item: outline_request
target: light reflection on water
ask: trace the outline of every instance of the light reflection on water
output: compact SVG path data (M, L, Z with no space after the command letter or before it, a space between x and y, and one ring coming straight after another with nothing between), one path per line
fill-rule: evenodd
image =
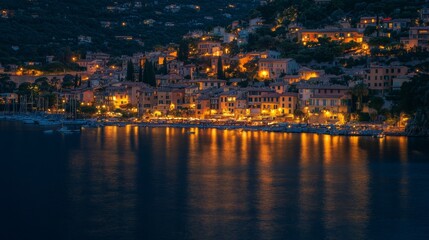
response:
M54 161L66 161L67 165L63 171L66 183L57 187L64 187L67 196L64 205L66 210L65 235L72 239L285 239L362 239L388 237L392 239L427 237L428 233L425 227L428 217L419 213L428 211L429 166L424 155L428 141L394 137L382 139L305 134L254 132L208 129L191 129L191 134L187 129L169 128L142 128L129 126L85 130L82 134L65 140L59 136L37 136L42 142L56 140L68 154ZM70 141L74 142L73 146L63 146Z

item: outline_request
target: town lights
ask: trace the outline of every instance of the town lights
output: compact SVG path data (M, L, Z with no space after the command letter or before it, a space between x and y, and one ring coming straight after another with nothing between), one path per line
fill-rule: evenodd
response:
M266 78L268 77L268 71L264 70L260 71L260 76L265 79Z

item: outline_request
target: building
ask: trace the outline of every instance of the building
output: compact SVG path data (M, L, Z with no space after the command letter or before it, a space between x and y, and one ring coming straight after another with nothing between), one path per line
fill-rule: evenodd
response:
M369 17L361 17L359 22L357 24L357 28L361 30L365 30L368 26L373 26L373 27L377 26L378 18L375 16L371 16Z
M99 70L103 65L103 61L99 60L92 60L82 59L75 62L81 67L86 69L87 73L92 74Z
M366 72L364 78L364 82L368 87L371 90L382 93L392 90L393 84L393 79L399 76L406 75L409 69L405 66L391 66L393 65L388 66L373 64Z
M420 19L425 23L429 23L429 9L428 7L424 7L426 8L422 8L419 12L420 12Z
M401 42L407 50L415 49L416 48L420 48L428 50L429 48L429 26L426 26L422 27L411 27L409 31L409 37L407 38L401 38Z
M309 42L318 42L318 38L329 38L333 41L353 42L362 43L364 35L358 29L352 28L332 28L330 29L304 29L300 31L298 35L298 39L305 45Z
M259 59L258 64L259 69L258 76L258 77L263 80L272 79L277 79L285 75L290 75L298 72L299 68L299 66L297 62L293 59L289 58L277 59L265 58Z
M285 93L280 94L279 99L279 104L280 112L285 115L293 115L298 107L298 93L287 92L283 92Z
M212 54L217 51L221 49L221 44L220 42L210 41L201 41L203 42L199 42L197 46L197 49L200 54Z
M399 32L409 27L411 23L411 20L409 19L400 19L384 18L382 21L382 28L386 30Z
M299 93L298 97L301 107L305 113L328 113L329 117L333 116L333 119L339 113L345 113L349 112L349 109L351 96L349 93L349 87L341 85L319 84L308 84L304 83L302 84L298 84L297 86Z
M103 62L105 65L110 59L110 55L106 53L98 52L87 52L86 55L86 59L91 61L94 60L99 60Z
M199 90L203 90L213 88L220 88L226 85L226 80L214 79L195 79L197 80L192 80L188 82L197 86Z
M331 3L331 0L315 0L313 1L317 4L322 4L320 5L324 4L328 4Z

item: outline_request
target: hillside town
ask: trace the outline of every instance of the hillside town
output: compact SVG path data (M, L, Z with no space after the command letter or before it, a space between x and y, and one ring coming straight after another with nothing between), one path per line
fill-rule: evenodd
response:
M61 113L89 118L121 118L148 121L152 119L190 119L243 122L266 124L276 122L323 124L344 124L352 122L382 123L403 130L411 116L406 112L394 113L402 85L427 72L429 41L429 7L419 9L419 19L405 19L386 16L362 16L357 23L351 24L346 17L338 21L336 25L313 29L306 28L299 21L290 21L279 44L287 43L293 48L316 49L308 54L283 51L270 47L270 43L254 48L249 47L274 38L263 35L263 31L276 32L283 22L268 23L261 17L231 22L227 27L218 26L209 31L189 31L179 44L172 43L152 50L118 57L102 52L70 53L67 60L76 67L74 72L69 70L50 72L43 71L38 65L55 64L56 59L52 56L46 56L45 62L28 61L21 65L7 64L0 66L1 82L1 112L32 112ZM79 36L80 41L90 41L84 36ZM329 1L315 1L322 5ZM340 51L330 57L331 52Z

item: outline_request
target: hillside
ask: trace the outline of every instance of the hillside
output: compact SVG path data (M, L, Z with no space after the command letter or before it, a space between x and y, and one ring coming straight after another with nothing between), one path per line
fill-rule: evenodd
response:
M79 0L35 0L31 1L19 0L5 0L0 3L0 10L2 14L0 21L0 62L5 63L27 60L40 61L47 55L58 55L70 51L78 51L83 52L87 50L108 52L114 55L130 54L134 52L152 48L156 45L179 41L183 34L195 29L207 30L216 25L228 25L232 20L244 18L252 8L256 8L256 2L247 0L229 1L212 1L208 0L194 1L190 0L174 1L169 0L147 1L99 0L95 1ZM83 41L79 44L78 39L79 35L91 37L90 42ZM130 36L133 40L124 40L119 36Z

